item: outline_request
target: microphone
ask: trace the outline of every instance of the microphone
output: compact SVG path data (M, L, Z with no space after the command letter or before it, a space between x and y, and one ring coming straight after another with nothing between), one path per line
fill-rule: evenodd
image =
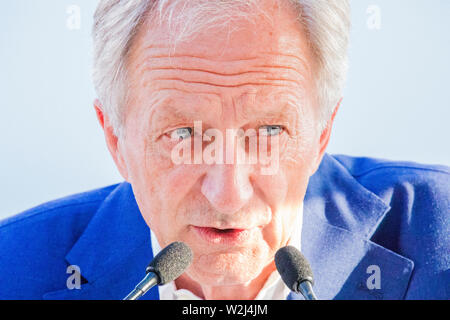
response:
M312 270L309 263L299 250L292 246L286 246L278 250L275 256L275 263L277 269L288 288L296 293L301 293L306 300L317 300L317 298L312 287L314 283Z
M146 275L142 281L137 285L133 291L126 296L123 300L136 300L143 296L146 292L156 285L163 285L175 280L177 278L188 268L191 263L193 258L193 254L189 246L182 242L173 242L162 250L151 262L146 269Z

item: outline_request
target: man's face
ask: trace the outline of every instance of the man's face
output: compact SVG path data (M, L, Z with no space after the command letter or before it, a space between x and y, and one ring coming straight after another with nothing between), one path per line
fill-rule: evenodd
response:
M147 24L142 28L132 48L128 63L128 80L131 85L123 137L119 140L118 149L125 164L126 178L132 185L139 206L145 220L163 247L174 241L183 241L191 247L194 253L194 262L187 272L187 276L205 285L227 285L247 283L272 266L275 252L287 243L294 228L302 228L299 213L309 179L320 161L320 133L317 129L318 114L314 76L315 65L305 35L292 12L283 8L278 14L274 8L274 27L259 17L255 25L242 21L231 26L240 29L228 36L226 27L216 27L188 42L179 43L174 52L168 43L169 27ZM192 152L192 160L209 146L229 152L233 140L235 155L240 151L247 155L257 156L257 163L239 163L236 159L223 163L175 163L173 149L181 146ZM256 142L266 137L271 163L261 161L258 153L237 132L240 128L245 132L256 132ZM217 138L208 140L202 137L209 128L222 135L223 143ZM194 133L194 122L200 123L203 131Z

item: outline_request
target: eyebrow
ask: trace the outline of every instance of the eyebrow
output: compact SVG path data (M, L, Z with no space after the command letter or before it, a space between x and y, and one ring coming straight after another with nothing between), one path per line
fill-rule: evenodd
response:
M158 100L154 105L151 114L151 123L153 127L160 127L170 123L192 123L199 120L205 119L205 113L210 112L222 114L222 107L217 108L211 104L211 108L209 109L203 107L197 108L189 105L190 101L176 101L180 98L168 97L167 96ZM268 109L262 108L260 102L252 103L240 108L240 118L251 121L267 119L273 119L278 121L289 122L296 121L300 110L293 102L288 102L292 99L272 100L273 107ZM198 104L210 103L211 99L199 98L199 100L195 99ZM278 105L277 101L280 101Z
M152 126L159 126L163 123L170 122L192 122L196 120L200 120L202 118L201 115L204 114L204 110L196 110L196 108L188 105L191 102L187 101L176 101L180 98L169 97L165 96L154 103L152 109L150 117L152 122ZM194 99L196 103L200 103L209 102L204 98L200 98L201 100Z
M282 119L287 120L298 115L299 111L299 107L293 104L286 101L282 101L275 106L275 105L271 108L262 112L262 109L259 104L251 105L251 107L243 109L243 113L245 118L250 119L261 118Z

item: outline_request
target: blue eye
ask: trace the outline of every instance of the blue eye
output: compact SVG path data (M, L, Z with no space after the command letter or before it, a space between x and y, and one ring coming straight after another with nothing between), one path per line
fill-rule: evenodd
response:
M264 126L261 126L259 129L259 134L265 136L275 136L281 134L283 130L283 127L278 125L268 125Z
M180 128L173 130L170 134L170 136L171 140L175 141L188 139L189 138L192 136L193 129L188 127L184 127L186 128Z

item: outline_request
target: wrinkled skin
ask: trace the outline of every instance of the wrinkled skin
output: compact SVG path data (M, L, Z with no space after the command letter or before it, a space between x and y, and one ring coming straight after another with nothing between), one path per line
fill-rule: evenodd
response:
M328 142L334 115L323 132L318 131L318 107L314 76L316 67L314 57L308 45L306 34L289 8L278 10L272 1L265 1L263 5L277 23L273 26L262 17L257 18L256 26L243 20L233 25L237 30L230 35L225 27L213 28L191 40L177 44L175 55L168 44L168 25L157 26L148 21L141 29L134 42L127 64L130 98L126 111L123 136L119 138L115 136L99 101L95 103L97 114L104 131L108 147L122 176L132 185L138 205L146 222L155 234L162 248L174 241L185 241L194 251L194 261L188 271L176 281L177 288L185 288L206 299L254 299L275 266L273 258L276 251L288 243L294 228L301 228L300 210L310 176L317 170ZM214 128L225 134L226 129L260 129L270 125L279 126L277 146L279 151L279 165L276 173L267 175L261 174L261 164L173 164L170 151L179 143L192 144L196 138L205 146L214 142L203 142L196 135L175 142L170 138L193 127L193 121L202 121L203 129ZM195 227L213 227L219 229L247 229L246 236L237 241L206 241ZM235 148L246 147L238 144Z

